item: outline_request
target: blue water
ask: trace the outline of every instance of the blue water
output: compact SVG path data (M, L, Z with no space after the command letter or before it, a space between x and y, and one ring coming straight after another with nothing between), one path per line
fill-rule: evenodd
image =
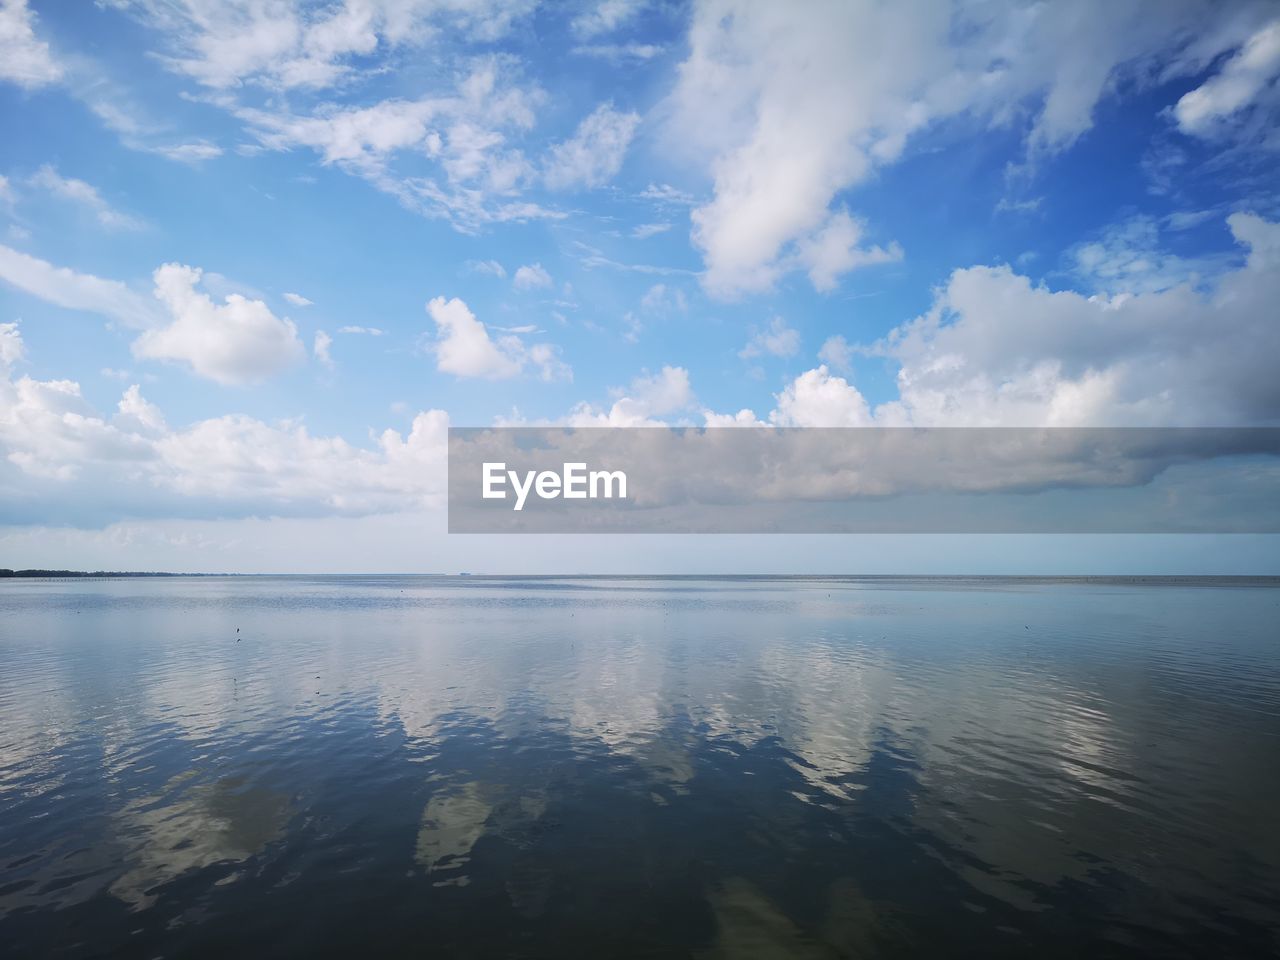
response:
M664 579L310 578L0 581L0 953L16 956L847 957L974 956L1266 956L1280 949L1280 583L882 579Z

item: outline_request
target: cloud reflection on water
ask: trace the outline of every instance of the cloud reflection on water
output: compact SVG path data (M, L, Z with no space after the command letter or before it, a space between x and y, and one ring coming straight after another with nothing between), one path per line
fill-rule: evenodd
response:
M1274 651L1262 642L1271 590L1187 594L1186 590L992 584L971 588L845 583L439 583L409 579L377 585L321 580L102 585L71 601L13 599L6 647L19 679L0 679L0 789L13 812L0 820L7 900L0 928L115 899L160 941L175 924L196 930L259 904L338 896L332 885L358 883L390 905L409 897L447 909L450 930L498 942L524 925L541 937L572 916L601 936L642 916L670 914L669 933L644 928L640 941L725 955L873 954L895 946L928 947L936 922L979 937L1004 928L1023 947L1053 932L1066 945L1132 928L1177 945L1229 909L1238 945L1254 944L1277 915L1277 833L1241 785L1268 779L1259 763L1278 730L1257 707L1280 702ZM1227 623L1215 675L1203 659L1201 637ZM1187 676L1211 676L1213 700L1185 701ZM481 923L474 909L497 898L512 915Z

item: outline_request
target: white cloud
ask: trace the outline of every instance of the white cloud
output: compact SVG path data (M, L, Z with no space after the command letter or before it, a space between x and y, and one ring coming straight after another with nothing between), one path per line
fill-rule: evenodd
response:
M356 325L350 325L339 328L338 334L359 334L373 336L382 336L385 332L378 328L360 326Z
M438 370L462 377L478 377L492 379L502 379L516 376L521 370L520 363L504 352L491 340L483 323L479 321L462 300L455 298L446 301L444 297L436 297L427 304L427 311L437 326L438 338L435 348Z
M645 314L662 316L685 311L689 308L683 290L659 282L650 287L642 297L639 303L639 312L627 311L622 318L624 327L623 338L629 343L638 343L645 328L645 324L640 314Z
M186 497L230 498L244 495L244 488L255 480L261 489L247 492L255 499L309 502L334 513L359 513L393 510L428 503L439 503L443 492L444 442L448 418L441 410L418 413L407 436L389 429L378 436L375 450L356 449L338 437L313 437L301 424L270 425L247 417L231 416L203 421L162 441L158 447L171 474L164 479Z
M64 70L52 57L48 43L36 37L34 27L36 18L25 0L0 0L0 80L8 81L27 88L35 88L57 82L63 77Z
M633 228L632 232L632 236L637 239L645 239L665 232L671 229L672 224L664 222L662 223L650 223L640 224Z
M537 372L539 379L545 382L561 380L572 381L572 368L560 359L560 348L548 343L536 343L528 345L524 354L527 361Z
M531 2L407 0L349 0L323 5L288 2L263 3L258 0L228 0L214 4L196 0L106 0L113 5L126 9L166 36L174 53L162 60L171 69L214 89L231 89L251 81L275 88L327 88L351 78L360 59L382 56L399 49L420 46L445 27L456 30L469 40L491 41L503 35L514 20L523 17L534 7Z
M505 379L517 376L528 366L532 366L542 380L572 379L571 369L560 360L558 348L550 344L525 344L518 335L511 334L492 340L485 326L460 298L448 300L441 296L427 303L427 311L437 326L437 337L433 345L439 371L466 378Z
M664 47L655 44L637 43L611 43L609 44L580 44L570 49L573 54L620 63L628 61L646 62L663 53Z
M765 422L748 409L732 415L703 410L707 426L983 426L1231 426L1280 423L1280 390L1271 361L1280 349L1280 332L1267 306L1280 297L1280 224L1239 212L1228 217L1228 227L1248 253L1244 265L1225 269L1200 284L1151 285L1140 282L1134 291L1090 296L1038 286L1006 267L972 267L956 270L927 313L901 326L872 346L853 346L842 335L829 338L819 353L824 364L799 376L781 392ZM887 358L898 363L898 397L872 408L856 386L831 372L828 364L847 368L856 353Z
M944 119L964 115L977 127L1030 121L1025 140L1030 158L1066 148L1091 126L1094 107L1102 97L1160 77L1162 81L1204 68L1216 55L1235 46L1256 29L1266 5L1239 3L1229 17L1212 0L1195 0L1174 6L1155 0L1119 4L1092 0L1061 4L1025 4L1015 0L986 4L855 4L834 0L807 5L802 15L791 5L732 0L705 0L695 6L685 60L670 104L672 148L705 163L714 181L714 199L693 210L693 239L704 255L707 290L728 297L769 288L785 271L806 268L820 285L862 260L855 248L838 242L850 229L831 207L838 195L899 158L913 135ZM870 258L876 261L894 252L889 247ZM1205 32L1206 18L1221 27Z
M55 305L71 309L98 313L120 322L127 327L146 327L161 315L153 302L120 282L80 273L60 267L0 244L0 278L17 288Z
M491 259L483 261L471 260L467 261L467 267L475 273L492 275L500 279L505 278L507 274L506 270L500 262Z
M1248 38L1238 52L1225 62L1217 73L1198 87L1182 96L1173 109L1180 130L1185 133L1202 137L1210 137L1222 132L1225 122L1237 116L1265 95L1280 72L1280 20L1274 20ZM1275 91L1271 90L1269 95L1274 101Z
M676 188L669 184L655 184L651 183L638 195L642 199L646 199L662 205L673 205L686 206L695 203L692 195Z
M609 258L599 249L578 241L572 241L571 245L577 252L578 262L588 269L603 267L642 274L668 276L673 275L694 275L694 271L685 268L641 263L627 263Z
M315 334L313 342L313 356L320 363L331 370L336 366L330 352L333 341L332 337L325 331L321 330Z
M159 155L171 160L192 165L220 157L224 152L222 148L206 140L143 145L135 141L126 142L126 146Z
M97 512L88 522L100 522L126 515L254 515L288 513L353 515L440 506L444 495L446 415L437 409L417 414L407 435L389 429L378 435L371 450L352 446L340 437L313 436L298 422L270 424L244 416L228 416L200 421L182 429L171 428L162 412L133 385L125 391L113 415L98 414L85 400L77 383L65 380L43 381L0 377L0 452L11 471L5 478L6 489L22 496L31 516L42 511L56 513L67 504L92 504ZM9 341L16 331L0 333L0 345Z
M307 146L320 153L325 163L347 164L361 171L378 171L391 153L424 144L431 130L430 122L445 111L448 105L444 100L429 98L418 101L387 100L365 107L326 107L310 117L253 109L242 109L237 112L255 131L262 143L270 149L285 150L295 146Z
M684 293L681 289L668 286L667 284L660 283L652 286L641 298L640 307L647 312L658 313L682 312L687 310L687 301Z
M747 344L739 353L740 358L749 359L767 355L783 358L795 355L799 350L800 336L798 331L790 327L782 317L776 315L767 328L756 332L749 340Z
M104 227L111 229L134 230L142 227L142 223L134 217L115 210L100 194L95 187L82 180L63 177L50 165L45 164L30 179L30 183L55 195L86 207Z
M564 214L521 199L520 191L535 175L531 164L511 141L533 129L537 107L545 100L545 93L521 75L517 62L511 57L493 56L474 61L450 91L409 100L392 98L369 105L349 106L322 104L309 114L299 114L275 105L268 109L227 104L266 149L285 151L302 145L318 152L325 164L334 164L393 196L406 207L427 216L448 219L459 231L474 232L480 224L560 217ZM413 175L396 173L398 155L413 155ZM423 175L420 168L423 155L437 166L433 175Z
M1079 244L1070 251L1075 273L1093 290L1118 295L1164 290L1185 283L1198 283L1201 278L1218 274L1236 258L1231 254L1216 254L1188 259L1161 249L1158 223L1150 217L1135 216L1109 226L1095 239Z
M815 289L824 292L834 289L840 276L858 267L898 261L904 256L898 243L892 243L886 248L879 246L859 247L864 227L843 210L832 215L819 230L797 242L797 260L807 269L809 278Z
M577 36L589 38L612 32L633 18L645 5L645 0L598 0L591 9L580 14L571 21L570 27Z
M25 356L24 346L17 323L2 323L0 327L0 373L7 375Z
M78 100L109 130L117 135L122 145L131 150L163 157L192 167L222 155L222 148L206 139L174 139L174 133L166 124L147 119L146 110L132 99L130 91L114 81L101 69L81 58L73 62L77 67L64 85L68 94Z
M777 408L770 414L769 421L777 426L798 427L863 427L871 425L872 419L868 404L860 392L843 378L833 375L824 364L800 375L777 396Z
M731 428L764 427L769 425L765 422L760 421L751 409L743 408L735 414L722 414L708 409L703 411L704 425L710 428Z
M127 388L117 406L117 414L113 421L116 426L128 429L136 433L158 435L167 432L168 427L162 412L143 397L139 386L135 384Z
M1032 214L1040 211L1045 197L1036 197L1020 200L1015 200L1006 196L1001 198L993 209L997 213L1022 214Z
M554 285L552 278L539 262L528 265L522 265L516 271L513 278L513 286L518 290L529 290L550 288Z
M566 189L573 186L598 187L612 179L621 168L625 154L640 121L639 115L633 112L625 113L615 110L612 103L604 103L583 120L571 139L551 147L545 169L545 181L551 189Z
M622 427L651 426L662 422L656 419L690 409L697 402L690 384L688 371L682 367L664 366L658 373L642 375L634 379L627 389L615 391L617 397L607 411L585 402L574 408L564 422L572 426L599 426Z
M848 371L852 365L853 349L843 335L835 335L828 338L823 344L819 351L818 357L820 361L829 367L842 372Z
M1238 243L1249 250L1244 265L1217 274L1205 291L1187 283L1152 288L1140 281L1135 292L1090 296L1038 286L1006 267L972 267L955 270L927 313L899 327L871 347L852 347L840 337L826 342L822 359L846 358L856 351L896 361L898 397L871 409L857 388L822 365L801 375L780 394L768 421L777 425L996 426L1231 426L1280 422L1280 383L1274 375L1274 358L1280 351L1280 328L1271 317L1280 294L1280 225L1249 214L1232 214L1227 222ZM724 418L711 413L708 424Z
M291 292L287 292L282 295L286 301L293 305L301 308L313 305L313 301L297 293Z
M172 323L145 331L131 347L137 357L185 362L198 375L229 386L260 382L306 355L293 322L276 317L262 300L251 300L239 294L228 295L220 306L206 293L196 290L203 272L199 269L174 263L161 266L154 272L155 294L167 310Z

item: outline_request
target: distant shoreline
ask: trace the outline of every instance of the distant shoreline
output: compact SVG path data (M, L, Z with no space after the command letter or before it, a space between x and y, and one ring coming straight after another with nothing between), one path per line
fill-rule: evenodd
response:
M449 580L482 582L503 581L702 581L891 582L1005 583L1080 583L1154 585L1165 584L1218 583L1236 585L1280 586L1280 575L1268 574L862 574L763 574L633 573L594 574L572 573L543 574L401 573L232 573L141 571L89 571L26 569L20 570L0 569L0 580L32 580L186 578L374 579L384 578Z
M83 578L124 578L232 576L236 574L157 572L105 571L91 571L27 569L20 570L0 569L0 579L56 579Z

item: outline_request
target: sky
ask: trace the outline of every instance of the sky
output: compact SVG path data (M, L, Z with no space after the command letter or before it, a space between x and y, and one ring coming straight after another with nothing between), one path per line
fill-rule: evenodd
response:
M530 0L0 0L0 566L218 571L1280 573L1277 537L473 537L445 535L445 437L449 425L1100 426L1280 426L1280 175L1280 9L1268 0L891 3L620 0L543 4Z

